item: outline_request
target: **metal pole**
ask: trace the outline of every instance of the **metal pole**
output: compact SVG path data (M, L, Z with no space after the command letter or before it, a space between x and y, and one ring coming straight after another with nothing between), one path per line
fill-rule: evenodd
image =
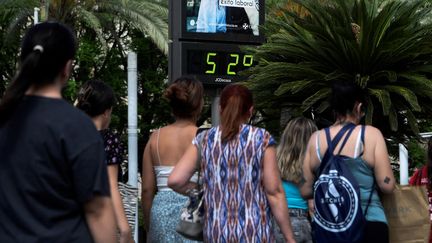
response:
M36 7L34 9L34 25L38 24L39 22L39 14L40 8Z
M408 151L404 145L403 144L399 144L399 154L400 172L400 185L407 185L409 184L408 179Z
M137 187L138 183L138 128L137 105L137 54L133 52L129 52L128 55L128 116L128 184ZM135 227L134 238L135 242L138 242L138 202L136 207L135 222Z
M138 144L137 127L138 123L137 118L137 55L133 52L129 52L128 55L128 112L128 184L133 186L137 186L137 177L138 163L137 158Z

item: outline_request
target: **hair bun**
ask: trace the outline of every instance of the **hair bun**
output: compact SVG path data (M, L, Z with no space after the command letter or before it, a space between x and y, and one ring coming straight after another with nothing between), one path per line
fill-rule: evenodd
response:
M86 101L81 100L79 99L77 104L76 107L80 109L81 111L82 109L85 113L89 113L90 112L92 108L90 103Z
M182 85L178 83L173 83L173 84L169 86L165 92L164 96L172 103L177 102L186 103L188 100L188 92L187 88Z

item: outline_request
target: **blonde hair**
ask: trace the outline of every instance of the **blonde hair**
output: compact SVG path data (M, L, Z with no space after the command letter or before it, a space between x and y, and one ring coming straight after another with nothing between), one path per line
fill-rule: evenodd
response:
M282 179L288 181L298 184L302 181L302 167L304 158L307 148L308 141L310 137L317 129L317 127L312 120L303 117L299 117L291 120L286 126L280 140L280 143L277 148L277 157L278 165L281 175Z

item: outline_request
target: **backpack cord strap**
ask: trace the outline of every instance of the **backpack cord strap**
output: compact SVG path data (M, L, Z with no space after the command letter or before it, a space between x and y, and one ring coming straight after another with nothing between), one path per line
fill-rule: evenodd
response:
M340 148L338 153L339 155L346 144L350 136L355 128L355 126L351 126L353 127L350 127Z
M342 138L345 133L350 129L351 129L355 128L355 124L350 123L342 127L342 128L336 135L333 139L334 140L331 140L329 127L324 129L326 136L328 147L321 161L321 165L319 167L319 173L321 174L322 169L325 168L326 165L328 161L333 154L334 153L334 149Z
M366 217L368 210L369 207L371 202L374 190L375 190L376 184L375 178L374 177L372 187L368 201L364 214L365 220L366 218Z

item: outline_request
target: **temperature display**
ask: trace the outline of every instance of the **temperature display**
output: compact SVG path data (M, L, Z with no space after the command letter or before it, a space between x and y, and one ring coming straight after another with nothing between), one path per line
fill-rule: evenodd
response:
M241 71L251 67L254 65L254 59L253 55L236 52L210 51L196 50L188 50L187 55L187 71L189 74L202 75L232 76L237 75Z

